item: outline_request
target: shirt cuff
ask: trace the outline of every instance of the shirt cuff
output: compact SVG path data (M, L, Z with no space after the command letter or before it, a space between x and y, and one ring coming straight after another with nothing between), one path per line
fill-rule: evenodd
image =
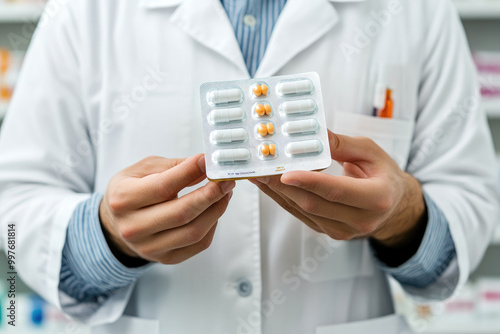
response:
M103 298L107 298L112 291L129 285L142 275L149 265L133 268L125 267L112 253L103 234L99 217L99 208L103 195L96 192L88 200L79 204L75 210L68 226L65 244L63 249L59 288L63 292L81 302L97 302Z
M424 197L427 208L428 216L428 221L425 233L422 241L415 255L399 267L389 267L377 258L379 267L385 272L393 276L400 284L418 288L424 288L437 281L456 255L455 245L449 229L448 221L442 212L431 198L424 193Z

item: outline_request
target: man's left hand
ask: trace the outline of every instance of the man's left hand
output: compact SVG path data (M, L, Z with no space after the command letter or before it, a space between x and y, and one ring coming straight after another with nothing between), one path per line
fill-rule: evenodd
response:
M333 176L322 172L296 171L288 172L280 176L263 177L250 180L281 206L314 230L324 233L337 240L347 240L368 237L375 239L382 246L398 248L413 239L425 213L425 203L419 182L409 174L400 169L396 162L380 147L370 139L365 137L352 137L334 134L329 131L331 157L343 166L344 176Z

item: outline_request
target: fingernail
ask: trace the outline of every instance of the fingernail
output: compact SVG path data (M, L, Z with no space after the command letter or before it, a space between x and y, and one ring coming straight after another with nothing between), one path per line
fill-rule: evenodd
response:
M233 191L232 190L226 195L228 196L228 200L230 200L231 199L233 195Z
M224 181L223 183L222 181L221 187L224 193L227 193L232 190L235 186L235 182L233 181Z
M204 155L200 157L200 158L197 162L197 163L199 167L203 174L204 173L206 172L206 168Z
M267 184L269 183L270 179L269 177L258 177L260 178L256 178L256 180L262 183Z

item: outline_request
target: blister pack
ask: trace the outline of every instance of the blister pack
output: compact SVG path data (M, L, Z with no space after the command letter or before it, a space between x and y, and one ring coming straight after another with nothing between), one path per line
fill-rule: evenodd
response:
M331 160L319 75L314 72L300 74L243 80L205 83L200 87L200 94L203 123L206 169L208 179L215 181L234 179L240 179L281 174L287 171L300 170L321 170L330 166Z

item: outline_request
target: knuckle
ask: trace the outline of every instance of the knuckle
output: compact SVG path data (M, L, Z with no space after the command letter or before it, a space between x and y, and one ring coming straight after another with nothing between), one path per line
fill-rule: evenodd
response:
M284 184L279 180L278 181L274 181L270 183L270 186L281 192L285 189L286 185Z
M375 230L377 225L375 221L373 220L368 220L363 223L359 225L358 224L358 229L362 234L367 235L373 233Z
M165 195L165 196L169 198L174 197L178 194L177 193L173 187L173 186L169 180L164 180L166 181L159 182L158 185L160 192L161 193Z
M198 228L188 228L186 232L186 237L187 241L191 244L198 243L204 238L204 234L202 230Z
M212 242L212 238L205 238L201 240L199 244L200 244L201 251L203 251L209 248Z
M154 257L155 253L155 251L152 247L145 246L141 247L138 247L136 252L144 258L150 258Z
M376 206L376 210L383 212L387 211L388 210L392 207L393 201L392 197L388 195L384 195L386 196L383 196L377 201Z
M349 233L345 231L335 231L332 236L333 239L343 241L348 241L350 240L355 236L351 233Z
M229 202L229 200L222 200L218 202L217 202L215 206L215 209L217 217L221 217L225 212L228 204Z
M122 211L127 207L127 203L125 199L125 192L118 188L116 188L111 191L108 198L108 202L109 208L110 208L112 213L118 213Z
M288 201L284 201L281 205L285 210L291 213L297 213L298 211L297 206L299 205L295 204L292 204L292 203Z
M152 155L153 156L148 156L142 160L141 159L141 164L146 167L151 167L155 166L159 159L163 159L162 158L158 156Z
M178 210L173 214L172 221L174 223L177 225L183 225L189 222L190 220L190 215L189 213L191 208L187 207L189 208L186 208Z
M188 256L184 253L179 253L178 251L176 252L168 253L164 258L161 263L168 265L177 265L184 262L192 256Z
M167 265L173 265L178 264L182 261L179 261L175 259L169 254L168 254L164 256L158 261L162 264Z
M195 180L200 177L200 172L197 162L193 162L194 166L190 168L186 168L186 173L189 179L194 180Z
M207 196L210 200L214 200L222 195L223 195L223 191L221 187L217 184L213 184L212 186L208 186L206 190L206 194Z
M371 138L363 136L364 137L358 137L360 141L363 146L371 147L375 145L375 143Z
M329 201L335 202L339 201L342 197L343 196L342 191L340 188L336 187L331 187L328 191L326 198Z
M137 232L138 232L135 228L131 227L121 227L119 230L120 235L123 240L127 241L131 241L137 236Z
M308 198L306 198L302 200L298 203L301 208L308 213L312 213L316 212L318 204L317 203L315 200Z

